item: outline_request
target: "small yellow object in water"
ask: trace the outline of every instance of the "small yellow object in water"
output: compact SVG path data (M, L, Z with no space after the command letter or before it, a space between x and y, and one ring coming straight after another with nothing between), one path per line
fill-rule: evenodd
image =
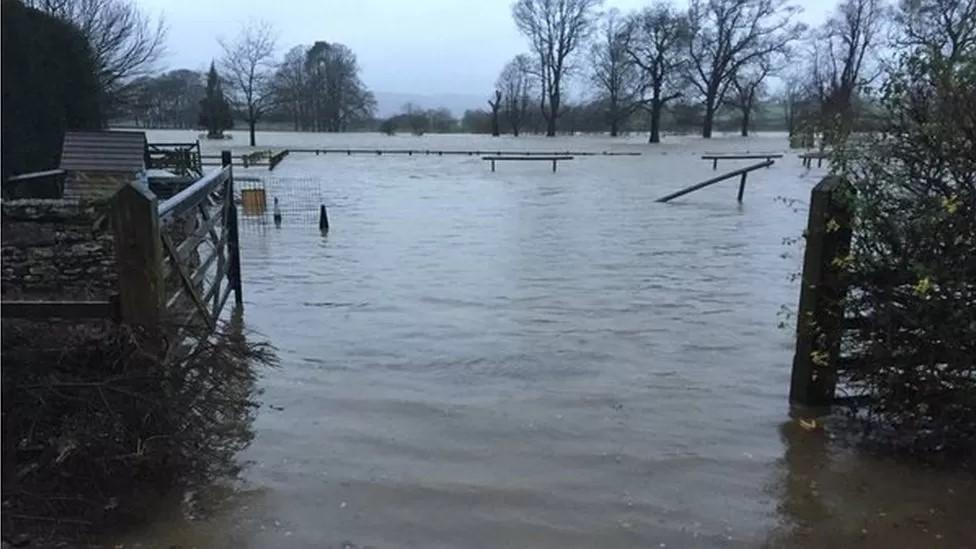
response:
M819 425L815 419L810 419L810 420L799 418L798 422L801 428L808 431L812 431L818 429Z
M922 277L918 282L913 288L916 295L923 297L928 293L932 286L929 277Z

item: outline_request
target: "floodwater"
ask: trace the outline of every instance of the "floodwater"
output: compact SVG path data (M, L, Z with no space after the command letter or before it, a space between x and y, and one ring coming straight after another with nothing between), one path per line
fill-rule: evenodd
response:
M578 157L551 173L548 163L500 163L495 174L477 156L363 156L292 154L271 175L270 187L288 213L301 201L327 204L332 230L323 237L314 222L286 215L281 227L242 223L245 325L277 346L282 366L264 374L253 443L241 456L241 478L199 491L208 511L191 520L178 505L147 526L112 542L145 547L608 548L631 547L976 547L972 513L976 490L972 477L874 458L831 441L823 431L806 432L791 421L787 400L793 336L779 312L797 302L800 250L782 242L802 232L809 191L825 171L804 169L793 155L749 176L743 205L735 202L737 181L727 181L662 205L653 199L715 174L700 153L721 151L786 152L785 137L669 138L667 144L650 148L641 139L442 136L321 135L259 133L263 146L643 151L640 157ZM288 192L289 177L321 182L315 200ZM153 132L150 139L172 141L191 137L188 132ZM214 151L237 141L204 145ZM248 175L270 176L263 168Z

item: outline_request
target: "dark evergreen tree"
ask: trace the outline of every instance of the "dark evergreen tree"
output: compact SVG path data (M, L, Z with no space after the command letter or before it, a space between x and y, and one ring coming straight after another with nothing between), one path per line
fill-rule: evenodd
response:
M206 127L208 131L207 136L211 138L221 138L224 130L233 128L233 115L229 104L223 93L220 79L213 62L212 63L207 77L206 94L200 103L200 112L198 121L200 125Z
M2 28L2 73L0 80L2 98L2 176L56 168L59 162L64 133L69 129L100 129L104 124L100 100L102 91L98 82L95 63L87 41L80 31L70 24L13 0L3 0L0 21Z

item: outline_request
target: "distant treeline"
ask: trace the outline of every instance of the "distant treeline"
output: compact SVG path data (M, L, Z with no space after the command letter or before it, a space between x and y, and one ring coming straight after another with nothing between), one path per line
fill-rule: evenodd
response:
M460 113L404 105L399 114L377 120L375 99L361 79L355 52L343 44L323 41L291 48L282 58L277 57L276 32L266 23L247 23L233 41L221 41L224 53L215 66L223 85L217 97L214 86L204 102L203 74L180 70L134 80L127 101L115 102L115 113L132 122L144 126L186 128L221 117L197 111L228 103L234 119L248 127L253 145L256 126L330 132L369 131L423 133L442 132L563 134L585 132L648 132L650 142L659 142L661 131L698 132L706 138L716 131L788 130L798 144L811 145L815 135L826 141L875 125L879 68L894 20L892 7L884 0L840 0L830 17L814 30L796 21L797 8L786 0L693 0L686 9L656 0L626 15L614 9L600 11L600 0L517 0L512 6L513 21L527 39L528 50L504 64L493 88L487 90L484 107ZM585 89L583 100L568 101L566 89Z
M473 109L466 110L460 118L454 118L448 109L420 109L410 103L401 108L401 113L380 121L373 120L357 129L364 130L377 129L384 133L461 133L492 134L494 130L491 110ZM605 117L606 107L601 100L595 100L583 103L570 103L562 107L557 133L564 134L587 133L607 133L611 131ZM683 133L699 131L704 119L704 110L700 105L676 103L663 113L661 119L661 131ZM755 112L750 123L750 128L763 131L784 131L788 128L783 104L777 100L760 101L754 108ZM647 133L649 125L649 113L637 110L618 126L617 133ZM519 133L542 134L546 132L546 121L536 110L529 110L524 114L519 127ZM739 112L732 108L723 109L716 115L715 126L720 131L739 131L741 124ZM498 117L498 133L514 133L513 125L507 117Z
M398 115L377 119L375 98L362 80L355 52L341 43L324 41L295 46L280 57L274 29L268 23L250 22L232 40L219 40L223 52L207 73L184 69L155 72L166 29L142 13L131 0L38 0L29 4L8 0L3 5L43 14L73 27L88 44L91 61L72 64L94 77L98 124L71 122L72 127L103 126L107 117L114 123L163 128L205 128L212 137L233 126L248 128L253 146L257 127L321 132L370 131L419 134L437 132L570 134L646 132L655 143L663 132L699 132L706 138L714 131L789 130L799 144L811 144L815 134L826 140L874 125L878 90L885 83L876 77L893 20L891 6L884 0L841 0L826 22L813 30L795 22L796 9L785 0L691 2L685 10L657 0L632 13L600 12L598 0L517 0L512 7L513 20L528 40L529 50L505 64L482 107L459 113L405 104ZM31 72L40 82L27 88L16 74L4 81L32 93L8 92L19 101L34 101L59 89L51 80L58 72ZM23 65L48 45L32 46L26 41L3 51L12 68ZM5 111L27 113L58 112L36 106L9 108L5 91ZM565 89L585 89L584 99L567 100ZM52 142L59 141L62 130L53 130ZM66 114L53 117L66 122Z
M426 134L431 133L459 133L492 134L492 112L485 109L468 109L458 118L447 108L424 109L409 103L402 107L400 113L389 117L357 116L345 119L336 130L299 111L295 107L287 106L269 111L257 125L258 129L283 131L340 131ZM182 69L144 80L137 100L116 115L111 124L144 128L205 129L200 122L201 103L205 90L203 73ZM583 103L570 103L562 108L558 130L559 134L590 133L606 133L610 131L605 118L605 106L599 100ZM704 119L704 109L699 105L677 102L661 114L661 131L672 133L690 133L699 131ZM750 128L757 131L787 131L786 106L779 99L759 101L750 120ZM716 115L715 126L719 132L740 131L742 118L738 110L730 107L721 109ZM649 113L637 110L618 127L618 133L647 133L649 125ZM531 111L526 114L519 133L542 134L546 131L545 120L537 112ZM512 133L512 127L507 118L500 118L499 125L500 133ZM246 127L246 121L238 115L235 126Z

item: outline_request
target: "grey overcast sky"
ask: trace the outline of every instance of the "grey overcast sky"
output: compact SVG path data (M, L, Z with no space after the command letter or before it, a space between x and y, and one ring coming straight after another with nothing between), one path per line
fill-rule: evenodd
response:
M160 69L186 68L203 69L221 52L217 37L233 38L241 24L251 19L266 20L277 29L279 55L294 46L321 40L344 43L357 54L365 84L376 92L423 94L487 94L504 64L513 56L526 50L527 44L511 20L511 0L247 0L229 1L197 0L136 0L152 15L162 14L168 26L167 52ZM799 19L810 24L821 22L836 0L797 0L804 10ZM625 13L649 4L651 0L606 0L602 9L616 8ZM676 6L686 6L686 0L675 0Z

